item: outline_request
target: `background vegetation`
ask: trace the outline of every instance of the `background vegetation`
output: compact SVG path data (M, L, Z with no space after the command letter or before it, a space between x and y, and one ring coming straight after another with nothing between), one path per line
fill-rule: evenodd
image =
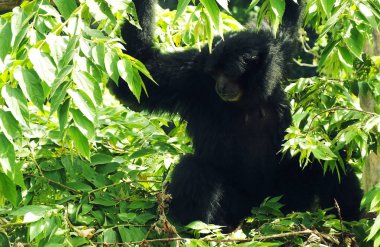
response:
M137 98L145 91L140 75L150 75L143 64L123 52L119 29L125 19L138 26L134 6L130 0L31 0L0 16L0 246L118 246L375 246L380 246L380 216L368 217L358 222L343 222L321 210L282 215L279 198L267 198L261 206L252 210L252 215L240 229L229 235L222 234L220 227L197 222L184 227L174 227L167 221L165 213L168 197L164 192L165 185L170 179L170 170L181 154L192 152L191 141L185 133L186 123L181 123L176 116L149 116L126 109L117 103L104 87L107 81L123 78ZM284 82L293 106L294 120L282 149L301 154L300 164L305 165L314 156L324 167L335 171L338 179L344 165L352 165L369 191L363 200L363 208L372 213L380 212L380 188L367 181L366 169L369 156L378 154L380 137L380 58L373 54L373 33L378 30L380 19L380 2L376 0L308 0L304 29L299 33L304 49L297 61L304 68L318 69L318 74L312 77ZM156 44L167 52L210 44L214 36L244 27L230 15L243 22L254 17L259 24L265 19L276 31L286 7L283 0L232 1L230 7L227 0L174 1L178 11L159 9L157 16Z

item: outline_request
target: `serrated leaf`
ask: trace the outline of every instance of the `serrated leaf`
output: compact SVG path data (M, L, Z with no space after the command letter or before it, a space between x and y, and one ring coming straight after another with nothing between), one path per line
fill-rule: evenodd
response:
M375 16L374 15L369 7L363 3L359 3L359 5L358 6L360 11L368 21L374 29L378 30L378 23Z
M330 17L331 16L331 12L334 6L335 1L329 0L320 0L320 4L322 7L323 11L327 17Z
M28 229L28 233L30 241L33 241L39 235L43 232L46 231L45 227L45 219L41 219L35 222L31 223Z
M379 233L380 229L380 215L378 215L375 220L370 230L370 232L367 238L370 239L371 239Z
M186 225L186 228L189 228L194 230L198 230L207 229L208 225L200 221L195 221L193 222L189 223L191 224Z
M360 33L356 27L352 27L351 29L350 27L350 32L344 37L344 41L348 48L351 52L353 54L359 59L361 60L362 59L361 56L365 41L364 36Z
M112 51L105 53L105 68L109 77L115 82L117 83L119 78L119 74L117 65L119 56L114 52Z
M70 17L72 13L77 7L76 1L74 0L53 0L58 9L62 15L66 20Z
M76 109L70 109L70 111L73 117L74 121L76 125L85 136L90 140L92 140L95 136L95 128L92 122L87 119L83 114L82 112Z
M5 22L4 20L0 19L0 61L4 61L5 56L11 51L12 34L11 25L9 22Z
M62 68L68 65L73 59L73 58L77 51L76 50L77 45L78 47L79 37L78 35L75 35L71 37L67 45L64 55L60 61L59 62L58 67L61 68Z
M16 186L13 182L9 177L2 173L0 173L0 195L3 195L7 200L11 202L14 207L16 207L17 203L17 193Z
M353 66L353 58L351 54L347 48L343 47L339 47L338 51L338 55L339 59L345 67L350 68L350 70Z
M83 71L75 71L73 74L73 81L77 84L78 88L87 93L93 102L95 104L99 106L102 102L102 93L100 88L99 83L90 73Z
M21 132L21 129L17 121L11 113L11 112L4 111L0 109L0 128L5 135L6 135L8 139L12 141L15 138L19 137Z
M313 145L311 149L312 152L315 157L316 158L320 160L335 160L337 157L331 150L327 145L321 143L317 143L317 145Z
M2 89L1 94L9 108L15 118L20 124L25 126L29 126L29 112L27 104L27 101L23 94L21 90L17 88L13 88L8 85L5 85Z
M109 199L105 198L98 197L93 200L89 202L92 204L95 204L105 206L114 206L115 204L114 200Z
M230 13L228 6L228 1L230 0L217 0L218 4L225 10L229 13Z
M87 159L89 160L90 158L90 148L88 140L81 132L77 127L71 126L68 130L68 134L73 142L74 146L79 153L81 155Z
M251 11L259 2L261 0L252 0L252 1L249 6L247 11Z
M109 20L113 23L116 23L116 19L108 5L105 1L90 0L86 0L86 3L89 8L90 12L94 18L95 20L100 21L108 19Z
M329 44L323 51L321 55L320 61L319 64L320 67L325 65L325 63L333 52L335 47L336 47L338 43L336 40L335 42L329 43Z
M96 118L96 109L90 98L87 94L80 90L75 90L69 89L68 92L69 94L72 98L75 104L86 117L92 122L94 122Z
M283 15L285 11L285 1L281 0L282 1L274 0L270 0L271 8L277 19L278 18L282 18Z
M15 165L15 152L13 144L11 143L3 133L0 133L0 165L2 169L2 173L3 171L7 176L12 178L13 179L16 173L14 169Z
M67 94L67 90L70 84L69 82L64 82L57 88L51 98L50 103L51 101L50 115L57 111L60 105L63 101L65 98Z
M67 43L68 37L62 36L57 36L56 34L50 33L46 36L46 37L45 41L48 43L50 51L49 55L52 57L56 65L57 64L60 63L59 62L65 54L66 53Z
M173 21L174 22L181 16L190 2L192 0L178 0L177 9L175 17Z
M27 33L26 32L22 32L23 28L23 22L25 18L25 17L24 13L21 8L17 7L13 9L13 14L11 20L12 40L11 44L12 44L13 47L18 47L16 46L19 42L15 41L21 39L20 34L23 36Z
M7 235L3 232L1 232L0 235L0 246L5 247L10 247L10 242Z
M105 49L104 44L97 44L97 45L93 47L91 51L92 57L95 63L98 65L102 66L104 69L105 65L104 66Z
M201 0L199 1L203 4L211 18L213 22L216 29L217 30L218 30L220 34L222 34L221 30L220 19L221 19L220 15L220 11L218 6L215 1L216 0Z
M49 213L52 209L51 207L42 205L29 205L20 208L11 212L10 215L24 217L24 218L23 222L28 223L37 221Z
M44 81L51 87L55 79L56 69L55 65L53 63L48 55L35 48L31 48L29 52L29 58L31 62L33 65L34 69L42 80Z
M124 59L118 61L117 65L120 76L127 84L132 93L134 94L138 101L140 100L141 90L141 84L138 83L135 73L135 69L133 69L132 64L128 58L124 58Z
M63 133L67 124L68 118L68 114L70 103L70 99L67 99L63 104L59 106L57 112L59 123L61 133Z
M276 35L281 20L285 10L285 1L271 0L270 0L271 10L274 15L274 20L270 20L274 23L272 23L273 29L273 31Z
M42 87L41 82L37 75L31 70L24 68L20 66L17 66L14 71L14 78L18 81L19 85L27 99L30 101L42 111L43 111L44 97L44 92Z

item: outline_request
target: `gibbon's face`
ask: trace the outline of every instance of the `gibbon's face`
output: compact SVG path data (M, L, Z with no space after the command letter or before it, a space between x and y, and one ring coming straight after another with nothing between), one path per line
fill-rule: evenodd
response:
M271 47L270 46L271 37L266 34L262 35L255 33L238 33L230 37L226 37L224 41L221 40L216 43L211 54L207 54L205 70L213 78L215 85L215 91L220 98L226 102L239 102L246 96L261 94L266 91L269 67L273 65L271 61L273 56L269 55Z
M260 60L256 52L249 52L238 56L235 58L225 62L223 68L224 69L217 69L212 72L212 76L215 81L215 91L223 101L230 102L238 102L242 97L247 89L247 78L249 74L256 70L259 64Z

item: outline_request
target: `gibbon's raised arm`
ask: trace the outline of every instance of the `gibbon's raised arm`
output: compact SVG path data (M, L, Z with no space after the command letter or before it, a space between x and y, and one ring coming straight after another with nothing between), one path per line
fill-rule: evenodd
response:
M134 0L141 29L139 29L127 22L123 26L121 31L123 39L126 41L126 52L130 55L138 59L145 64L157 84L142 75L143 80L147 89L148 96L143 93L139 104L136 99L130 91L127 84L120 78L118 87L114 82L109 82L108 86L112 93L125 105L136 110L147 110L151 112L160 112L183 113L187 112L189 107L198 107L193 103L205 104L210 90L206 87L214 87L206 82L210 82L210 76L204 73L199 58L200 52L194 49L181 52L166 53L162 53L153 45L154 16L155 0Z

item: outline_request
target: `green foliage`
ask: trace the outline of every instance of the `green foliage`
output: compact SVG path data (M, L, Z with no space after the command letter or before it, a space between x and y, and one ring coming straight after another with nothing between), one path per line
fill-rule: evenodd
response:
M170 226L165 215L167 196L163 192L172 164L176 163L181 154L192 152L190 139L185 134L186 125L175 116L149 116L126 109L114 101L105 88L105 83L110 79L117 83L120 76L124 79L137 99L146 91L140 74L154 80L141 62L123 52L119 32L124 19L138 26L135 8L130 0L102 0L61 1L31 0L0 17L0 246L8 246L12 243L21 242L36 246L86 246L107 243L126 242L133 246L151 245L156 246L178 245L191 246L334 246L351 241L352 246L380 245L380 218L350 223L341 222L322 211L282 215L279 198L267 198L259 208L253 209L252 216L241 229L229 235L223 234L222 227L195 222L183 228ZM287 90L292 101L294 116L293 124L288 130L284 150L301 154L301 165L307 165L311 155L322 162L325 168L340 172L342 166L348 162L360 173L369 152L379 150L380 111L379 58L363 54L363 50L380 20L380 5L377 1L346 0L342 1L310 0L307 6L306 24L316 30L319 37L313 47L308 47L306 32L302 33L305 49L314 55L313 65L317 65L322 76L289 82ZM177 12L159 9L157 19L156 44L167 51L212 44L213 37L229 31L243 29L242 25L227 14L229 10L225 0L197 1L179 0ZM277 31L285 9L284 0L252 1L250 8L256 7L259 25L265 18ZM375 188L364 197L363 206L372 212L379 212L379 189ZM169 122L174 122L174 128L166 128ZM177 237L177 231L186 237Z

